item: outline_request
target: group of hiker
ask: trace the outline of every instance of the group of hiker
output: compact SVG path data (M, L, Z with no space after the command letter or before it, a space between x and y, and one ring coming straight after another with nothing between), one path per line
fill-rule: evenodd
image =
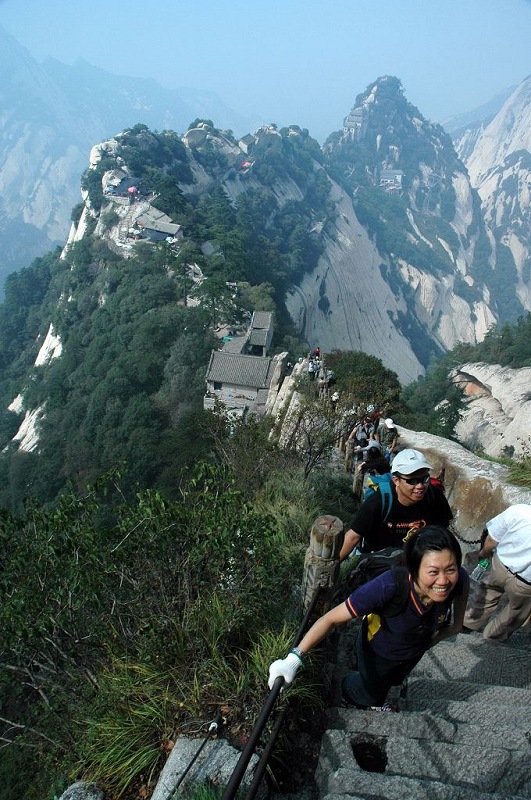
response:
M335 409L339 400L339 395L336 390L330 397L330 388L336 383L335 375L333 370L326 368L323 356L319 347L308 354L308 376L310 380L315 382L315 395L321 399L330 398L333 410Z
M269 687L281 676L287 685L293 680L307 653L339 625L353 619L362 620L356 646L357 669L348 674L341 683L344 702L364 710L395 711L399 709L386 701L391 686L400 686L426 651L442 640L461 632L484 628L483 638L504 641L531 617L531 506L518 503L487 522L480 550L475 555L487 567L469 602L470 576L462 565L462 551L456 536L449 530L453 515L440 480L434 480L430 474L432 468L423 454L415 449L398 450L398 433L391 418L376 422L366 414L352 429L347 440L359 442L360 425L366 432L366 444L353 452L361 457L358 463L353 456L352 468L367 474L372 460L375 474L387 474L387 488L368 493L348 526L339 557L343 562L354 553L359 557L353 575L359 574L361 564L385 553L390 566L368 582L356 584L345 600L318 619L288 656L272 663L269 669ZM504 600L503 608L495 615L502 596Z
M398 432L392 418L382 419L381 411L373 410L366 413L351 426L345 438L345 470L350 473L359 463L365 454L372 448L377 447L379 451L379 455L383 455L390 463L398 447ZM375 455L373 450L371 457Z

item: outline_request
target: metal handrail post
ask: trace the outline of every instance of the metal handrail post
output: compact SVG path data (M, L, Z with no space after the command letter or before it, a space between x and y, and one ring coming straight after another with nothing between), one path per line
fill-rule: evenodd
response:
M305 589L304 605L309 594L309 601L307 609L295 639L294 646L298 645L302 638L311 616L314 611L320 591L333 585L337 578L339 566L339 554L342 541L343 523L336 516L324 515L316 520L312 528L312 539L305 563ZM223 794L221 800L233 800L244 776L246 770L279 694L284 684L284 677L278 676L275 680L272 688L263 706L259 717L242 752ZM251 784L258 786L268 760L259 762L257 779ZM266 748L269 752L272 746Z

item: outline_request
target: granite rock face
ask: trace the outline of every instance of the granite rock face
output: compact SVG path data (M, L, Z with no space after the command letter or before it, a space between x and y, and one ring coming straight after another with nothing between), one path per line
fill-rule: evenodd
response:
M237 764L241 753L229 744L226 740L221 739L208 741L198 757L197 754L201 745L201 740L184 737L179 737L166 762L153 793L151 800L170 800L173 796L184 777L183 787L187 789L194 785L217 787L225 787L228 783ZM242 782L243 788L248 788L259 757L253 754L250 764ZM187 771L192 761L194 765ZM263 793L258 796L263 799Z
M472 126L463 131L455 142L456 149L468 170L472 184L477 190L481 199L484 218L498 244L498 249L507 247L514 266L509 263L509 271L500 277L500 281L507 282L516 279L515 294L521 305L527 311L531 310L531 281L529 273L529 260L531 256L531 75L516 88L491 120L478 126Z
M409 342L393 322L399 312L406 313L405 300L395 296L383 278L380 266L385 259L380 253L364 227L358 221L350 197L336 184L332 184L331 197L339 212L331 235L326 238L325 250L315 270L304 276L287 296L286 303L290 315L311 346L319 345L324 352L330 352L334 349L362 351L381 358L385 365L397 372L404 383L412 382L424 371ZM323 303L321 298L326 295L327 303Z
M464 413L456 428L456 436L466 447L476 450L483 450L488 456L497 457L507 455L519 458L528 456L531 452L531 368L514 369L483 363L462 364L453 373L453 380L461 386L467 398L467 405Z
M508 483L508 471L506 467L479 457L458 443L424 432L417 432L398 426L401 447L411 447L422 451L432 467L432 474L437 475L444 471L444 481L447 497L454 513L453 527L465 542L472 542L477 539L488 520L500 513L510 505L518 503L531 504L531 491Z

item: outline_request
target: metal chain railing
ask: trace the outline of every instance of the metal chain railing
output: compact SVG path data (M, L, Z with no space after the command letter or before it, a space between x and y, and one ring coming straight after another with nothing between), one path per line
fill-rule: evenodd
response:
M469 545L475 545L477 544L482 545L484 541L486 533L486 530L483 531L479 539L475 540L470 540L465 538L456 531L452 525L451 530L454 535L461 543Z

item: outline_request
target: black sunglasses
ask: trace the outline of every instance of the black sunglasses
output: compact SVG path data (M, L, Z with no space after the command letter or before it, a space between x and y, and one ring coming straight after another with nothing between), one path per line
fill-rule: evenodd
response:
M411 486L415 486L419 484L426 485L430 482L430 475L425 475L421 477L413 477L413 478L400 475L396 476L401 480L402 480Z

